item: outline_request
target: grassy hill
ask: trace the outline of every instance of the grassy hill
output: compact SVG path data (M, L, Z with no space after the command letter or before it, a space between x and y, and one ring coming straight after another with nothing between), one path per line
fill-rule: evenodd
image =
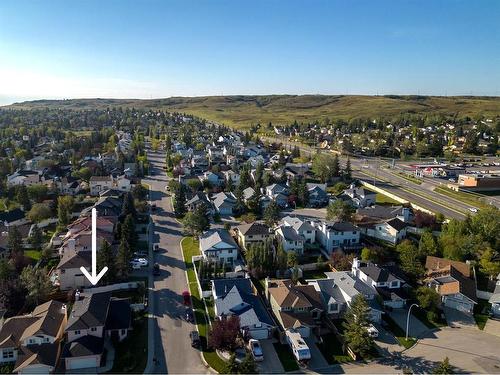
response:
M265 124L270 121L276 124L281 124L293 121L312 121L327 118L340 118L348 120L357 117L393 116L404 113L437 114L465 116L474 116L481 114L490 117L500 116L500 97L446 97L424 96L402 96L390 95L386 96L330 95L270 95L266 96L219 96L197 97L174 97L162 99L141 100L135 99L85 99L63 100L40 100L13 104L7 108L22 108L26 109L41 108L91 109L117 106L141 108L162 109L188 113L236 127L246 127L259 122Z

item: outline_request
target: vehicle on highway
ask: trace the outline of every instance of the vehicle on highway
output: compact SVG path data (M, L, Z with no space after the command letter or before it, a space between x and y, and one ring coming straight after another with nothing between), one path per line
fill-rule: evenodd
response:
M259 341L255 339L250 339L249 342L249 346L253 357L256 362L263 361L264 359L262 348Z
M160 268L158 263L155 263L153 267L153 275L155 276L159 276L160 274Z
M478 211L478 209L473 207L470 207L469 210L470 211L474 213L477 213Z
M185 311L185 317L186 321L192 323L194 322L194 318L192 309L191 308L187 308Z
M201 342L198 331L191 331L189 335L191 340L191 346L197 348L198 348L201 346Z

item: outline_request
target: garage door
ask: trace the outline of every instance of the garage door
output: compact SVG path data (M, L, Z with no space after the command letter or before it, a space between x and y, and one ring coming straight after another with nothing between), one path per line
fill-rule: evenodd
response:
M269 337L269 333L268 329L255 329L250 331L250 336L254 339L268 339Z
M97 359L94 357L90 357L88 358L76 358L68 359L67 361L67 365L69 365L68 369L74 369L93 368L98 367L97 364Z
M445 304L447 307L455 309L459 311L468 313L471 312L472 308L471 305L463 302L447 298L445 302Z

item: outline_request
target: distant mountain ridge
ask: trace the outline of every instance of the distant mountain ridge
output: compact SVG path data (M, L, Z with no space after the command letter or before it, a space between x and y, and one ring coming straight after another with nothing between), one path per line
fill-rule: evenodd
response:
M230 96L175 97L159 99L98 99L39 100L17 103L0 108L24 109L55 108L79 110L102 109L109 107L132 107L146 109L161 109L188 113L215 121L238 127L246 127L258 123L266 124L270 122L277 124L289 123L295 120L300 122L340 118L347 120L358 117L372 118L383 117L392 117L402 114L429 114L456 115L460 117L483 115L487 117L500 117L500 97L476 96L454 96L450 97L436 96L404 95L367 96L361 95L234 95Z

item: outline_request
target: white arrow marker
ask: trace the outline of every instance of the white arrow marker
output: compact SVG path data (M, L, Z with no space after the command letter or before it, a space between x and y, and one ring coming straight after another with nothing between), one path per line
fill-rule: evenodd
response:
M92 231L91 235L92 245L92 264L91 275L83 266L79 268L91 283L92 285L96 285L103 275L107 272L108 268L106 265L97 276L96 274L97 270L96 260L97 256L97 213L95 208L92 208Z

